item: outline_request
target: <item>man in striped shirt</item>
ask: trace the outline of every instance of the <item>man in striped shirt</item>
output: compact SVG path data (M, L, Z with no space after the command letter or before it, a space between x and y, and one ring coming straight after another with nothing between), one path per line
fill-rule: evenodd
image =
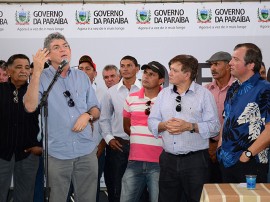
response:
M141 69L144 70L142 78L142 88L138 91L129 95L126 99L123 112L124 122L124 130L130 137L130 148L129 161L124 175L122 181L121 201L129 202L134 202L139 201L144 189L145 185L147 185L150 197L150 201L153 202L158 201L158 190L159 168L159 157L162 151L162 142L161 138L155 138L149 130L147 120L151 110L151 106L153 105L156 98L161 89L161 85L164 81L166 69L163 65L155 61L145 64Z

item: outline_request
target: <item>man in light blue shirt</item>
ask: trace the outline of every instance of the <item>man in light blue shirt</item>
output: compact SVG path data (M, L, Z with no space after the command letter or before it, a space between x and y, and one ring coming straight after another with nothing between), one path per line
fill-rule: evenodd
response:
M48 169L49 185L51 189L50 200L52 202L66 201L67 196L71 180L74 186L75 201L96 201L98 165L96 155L96 145L89 122L98 119L99 115L98 101L89 79L85 73L75 69L71 69L69 64L67 64L50 92L48 99ZM24 106L30 113L36 110L42 95L47 89L55 74L59 66L64 59L70 61L71 55L71 50L69 45L64 36L59 33L52 33L45 38L43 51L40 49L33 58L34 62L34 71L27 91L24 98ZM51 66L43 71L44 63L49 60Z
M169 81L172 85L162 90L159 94L150 114L148 121L148 125L156 139L160 133L162 136L164 149L160 157L159 199L159 202L167 202L169 198L171 202L179 202L183 196L189 201L199 201L203 186L208 180L208 166L209 156L208 152L209 142L209 138L217 135L220 129L216 104L213 96L210 91L199 85L194 82L197 74L198 67L198 63L197 59L189 55L179 55L170 60L169 64L170 66Z
M141 83L137 78L136 80L136 75L139 70L139 66L137 61L134 57L130 56L126 56L121 59L120 64L120 71L122 78L119 83L115 85L108 89L107 93L104 97L101 102L101 113L99 123L102 131L102 135L104 139L108 145L106 148L105 167L104 173L105 181L107 187L108 193L108 198L109 202L120 202L121 186L121 181L127 165L129 153L129 136L124 132L123 125L123 107L126 97L131 93L138 91L141 87Z

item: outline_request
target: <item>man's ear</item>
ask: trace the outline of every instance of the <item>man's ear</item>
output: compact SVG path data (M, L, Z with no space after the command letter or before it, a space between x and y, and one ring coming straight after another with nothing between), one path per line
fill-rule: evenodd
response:
M165 79L164 78L160 78L162 79L159 79L159 85L162 85L164 83Z
M252 70L253 71L254 71L255 63L250 63L248 64L247 65L248 69Z

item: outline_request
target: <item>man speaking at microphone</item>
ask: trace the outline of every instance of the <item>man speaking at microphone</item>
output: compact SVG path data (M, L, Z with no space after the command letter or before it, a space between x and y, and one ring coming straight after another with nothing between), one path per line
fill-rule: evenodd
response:
M59 33L52 33L45 38L44 43L44 49L37 52L33 57L34 65L34 71L27 91L24 98L25 109L30 112L36 111L43 92L47 90L58 69L64 66L61 74L49 93L48 100L48 167L49 187L51 188L50 197L50 202L62 202L66 200L71 180L74 186L75 201L86 202L96 201L96 191L98 171L98 165L96 155L97 150L89 121L92 122L99 118L100 113L96 96L89 79L85 73L79 70L71 68L69 63L65 65L63 60L70 61L71 55L71 50L69 45L64 36ZM48 60L50 64L49 68L43 70L44 64Z

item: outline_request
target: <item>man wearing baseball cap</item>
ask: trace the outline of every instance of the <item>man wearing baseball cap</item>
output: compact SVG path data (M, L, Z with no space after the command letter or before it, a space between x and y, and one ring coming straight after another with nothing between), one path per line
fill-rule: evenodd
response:
M159 185L159 174L160 170L159 163L159 157L163 149L161 135L159 138L155 138L148 128L148 117L151 112L151 108L153 105L164 81L167 70L163 65L155 61L149 63L142 66L143 73L142 78L142 87L140 90L129 95L124 103L123 116L124 131L130 136L130 146L129 161L122 180L122 188L120 201L137 201L142 195L145 186L147 186L150 198L150 201L158 201Z
M227 91L234 81L235 79L231 76L230 71L230 67L229 63L231 59L231 55L227 52L219 51L212 55L206 62L210 64L211 71L214 81L210 83L205 86L213 95L215 99L217 105L219 118L220 123L223 124L223 116L222 116L224 108L224 102L227 92ZM210 157L209 168L209 178L210 182L214 183L218 183L222 182L222 178L221 173L218 162L216 158L216 152L219 136L209 139L209 153Z
M87 55L83 55L79 60L79 64L78 69L79 69L85 72L88 76L92 84L93 84L94 81L96 76L97 76L96 65L93 61L91 57Z

